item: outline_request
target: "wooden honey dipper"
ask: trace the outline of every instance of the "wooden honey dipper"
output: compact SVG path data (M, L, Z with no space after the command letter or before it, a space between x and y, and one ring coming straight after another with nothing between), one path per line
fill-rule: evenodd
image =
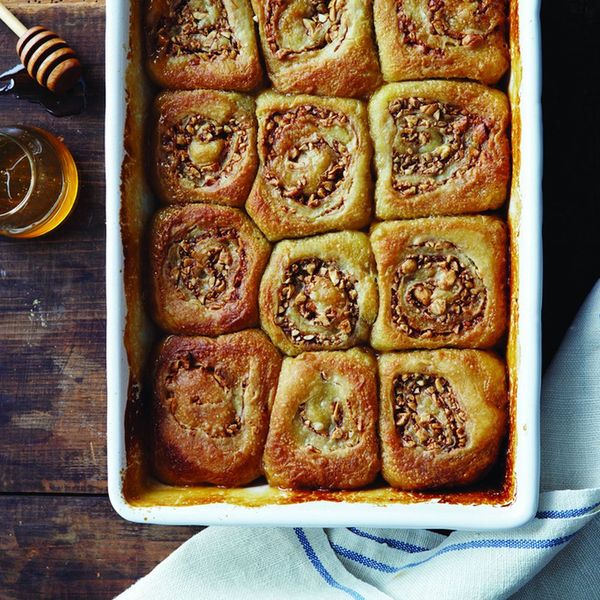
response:
M58 35L42 26L35 26L28 29L0 2L0 19L19 37L16 47L17 53L22 63L31 77L44 87L55 93L61 94L71 89L80 78L82 70L81 64L73 50Z

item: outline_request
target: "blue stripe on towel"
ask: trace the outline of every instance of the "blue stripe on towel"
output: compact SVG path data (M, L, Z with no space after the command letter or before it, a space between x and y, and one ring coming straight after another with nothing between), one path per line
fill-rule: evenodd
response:
M404 551L410 553L416 553L431 550L428 548L419 546L402 541L390 538L386 538L373 535L354 527L349 527L348 530L355 535L381 543L385 544L392 548Z
M371 568L377 570L388 573L394 573L398 571L398 568L380 562L338 545L330 541L330 544L332 548L337 554Z
M372 569L388 573L393 573L398 572L404 569L416 567L429 561L438 556L451 552L471 549L492 548L531 549L537 550L555 547L566 543L576 535L576 533L557 538L537 540L521 539L484 539L448 545L435 552L430 556L422 560L411 563L399 568L385 564L346 548L331 543L333 549L340 555Z
M545 511L541 511L536 514L536 518L541 519L564 519L582 516L592 511L596 508L600 506L600 501L586 507L571 509Z
M304 531L300 528L294 528L294 531L300 542L303 548L305 553L316 570L323 579L332 587L346 593L355 600L366 600L363 596L357 592L339 583L332 577L318 557L315 551L311 545Z

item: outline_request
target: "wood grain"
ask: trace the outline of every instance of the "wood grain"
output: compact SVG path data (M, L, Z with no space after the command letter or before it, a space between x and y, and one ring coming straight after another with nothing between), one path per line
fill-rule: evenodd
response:
M41 7L50 6L56 7L56 11L63 10L72 10L75 8L80 8L87 9L91 8L95 5L100 8L104 8L105 4L105 0L3 0L3 4L15 12L37 12Z
M199 529L195 528L161 527L131 524L117 517L105 496L86 496L72 497L56 495L52 496L18 496L0 497L0 599L50 598L54 599L71 598L91 600L98 598L112 598L145 574Z
M0 238L0 382L0 491L7 492L96 492L105 490L105 403L104 166L103 162L104 70L103 61L104 14L101 4L80 3L67 6L35 6L35 21L46 24L70 40L82 59L88 84L88 109L81 115L56 120L39 106L0 95L0 126L23 123L42 127L62 137L74 155L81 177L81 188L75 212L65 224L44 238L29 241ZM9 67L17 61L12 38L3 34L0 38L0 67Z
M82 180L77 210L64 225L44 238L28 241L0 238L0 493L0 598L111 598L143 576L198 529L148 526L126 523L112 510L107 497L96 493L106 491L105 442L105 264L104 107L104 2L47 1L31 3L9 0L8 4L26 24L42 23L66 38L81 58L88 87L88 108L80 115L56 120L39 106L0 95L0 126L21 123L40 126L63 138L75 157ZM17 63L14 36L0 29L0 71Z

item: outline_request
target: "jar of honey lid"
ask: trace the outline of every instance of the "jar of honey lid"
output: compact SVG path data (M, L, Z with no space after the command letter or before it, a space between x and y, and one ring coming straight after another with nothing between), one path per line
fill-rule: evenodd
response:
M55 136L39 128L22 126L0 128L0 234L18 238L30 238L42 235L54 229L68 216L74 207L78 191L78 174L72 155L66 146Z

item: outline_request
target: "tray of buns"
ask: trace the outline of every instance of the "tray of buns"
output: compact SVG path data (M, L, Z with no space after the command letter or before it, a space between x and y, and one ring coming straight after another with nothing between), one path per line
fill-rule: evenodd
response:
M110 502L125 519L148 523L499 529L521 525L535 514L538 490L541 272L541 141L538 3L497 0L107 0L107 297L108 473Z

